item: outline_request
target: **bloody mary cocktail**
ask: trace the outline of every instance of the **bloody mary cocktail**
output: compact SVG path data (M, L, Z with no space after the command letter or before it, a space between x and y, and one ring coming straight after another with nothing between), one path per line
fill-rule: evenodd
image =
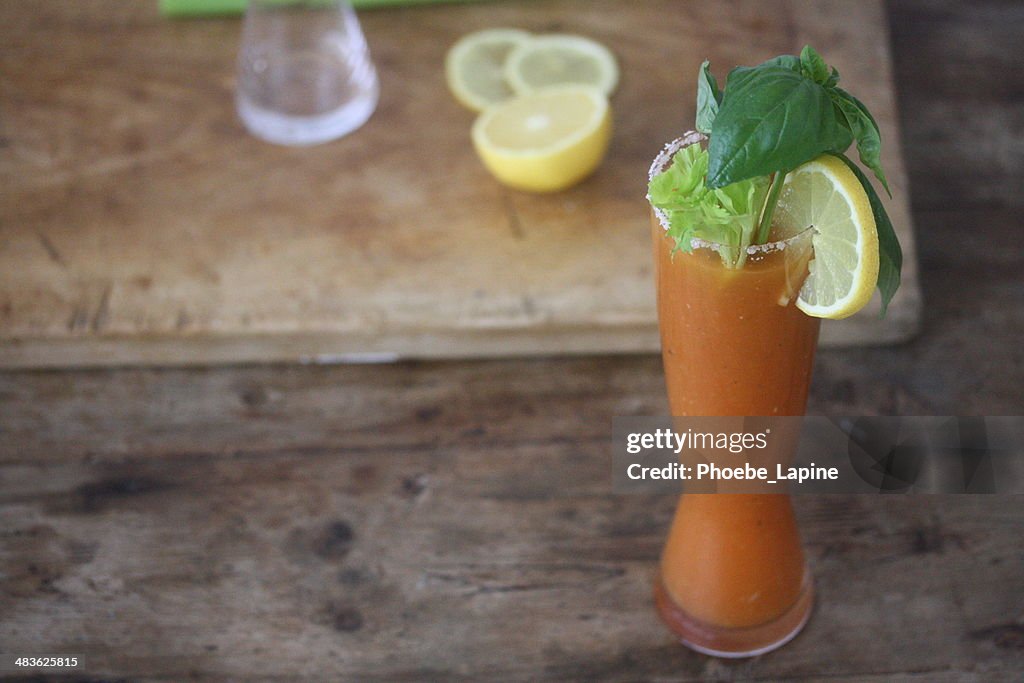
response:
M770 244L758 247L741 268L726 268L718 250L709 246L681 254L656 219L653 232L656 262L658 306L665 377L673 416L743 416L800 415L804 413L820 320L803 314L794 304L794 290L808 260L807 236L792 238L784 248ZM657 607L664 621L686 643L710 654L751 655L793 636L807 618L811 605L810 583L789 496L772 494L694 494L681 497L664 551L656 591Z
M804 414L820 320L850 317L866 305L878 287L884 310L899 285L901 253L893 228L867 176L844 152L855 141L860 161L889 190L880 161L881 137L874 119L862 102L838 85L839 73L808 45L798 55L780 55L756 66L731 69L723 92L705 60L698 72L696 130L668 145L655 160L649 175L648 198L653 210L659 324L669 402L674 416L733 416L744 419ZM718 493L681 496L661 560L655 593L659 615L686 645L705 653L734 657L762 654L790 640L806 622L812 603L811 584L788 494L741 493L720 485ZM776 441L773 456L778 463L792 456L798 436L795 431Z

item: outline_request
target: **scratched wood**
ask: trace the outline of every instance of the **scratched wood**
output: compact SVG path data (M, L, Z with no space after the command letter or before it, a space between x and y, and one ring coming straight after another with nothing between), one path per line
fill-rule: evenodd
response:
M545 0L411 8L363 13L363 23L384 84L380 107L365 129L341 141L310 149L284 149L262 143L245 134L232 111L237 19L171 22L157 17L155 2L22 0L0 3L0 183L0 367L132 364L174 364L374 357L458 357L657 350L656 321L643 185L648 164L662 143L681 133L693 119L695 66L708 55L721 76L730 67L816 43L843 74L843 83L872 107L886 140L886 164L897 198L889 207L906 252L903 288L883 321L872 311L824 328L823 344L883 343L906 339L917 329L920 309L915 253L882 1L701 3ZM446 48L465 31L497 25L581 32L608 43L622 61L622 85L614 100L617 126L608 160L591 180L568 192L544 198L505 190L489 177L474 156L467 135L473 118L446 94L441 66Z
M610 496L608 443L611 415L659 413L664 402L658 363L649 357L587 360L408 364L374 367L274 367L208 371L150 370L0 374L4 432L0 444L0 640L8 651L36 648L87 655L89 676L137 680L320 679L364 681L491 680L776 680L794 678L876 681L1009 680L1023 670L1024 497L801 497L796 504L818 592L818 607L804 635L773 656L733 664L696 655L673 643L654 615L649 588L674 502L671 496ZM811 402L814 412L871 410L884 396L838 352L825 352ZM915 403L912 391L900 388L904 410L944 407ZM988 411L1012 410L1013 402L989 398Z

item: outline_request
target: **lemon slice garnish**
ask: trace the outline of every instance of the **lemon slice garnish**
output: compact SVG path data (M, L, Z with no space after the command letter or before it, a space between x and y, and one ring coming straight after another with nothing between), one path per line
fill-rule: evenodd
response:
M809 264L809 273L800 290L796 304L800 310L814 317L840 319L854 314L869 302L876 286L879 266L879 246L875 222L869 200L855 175L836 156L825 155L798 167L787 176L774 215L773 226L785 235L795 234L813 226L813 257Z

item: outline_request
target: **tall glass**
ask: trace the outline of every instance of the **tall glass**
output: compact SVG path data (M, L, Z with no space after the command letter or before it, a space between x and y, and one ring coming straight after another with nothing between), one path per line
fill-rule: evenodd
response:
M348 0L248 0L238 61L237 111L246 128L254 135L270 142L287 145L312 145L339 138L361 127L375 110L379 95L379 82L359 22Z
M811 253L809 231L788 240L749 248L740 267L725 266L720 245L699 242L690 254L675 250L655 211L653 226L659 322L669 403L674 416L783 416L804 414L820 322L797 309L793 302ZM772 650L794 637L808 618L812 603L812 589L789 496L784 494L689 494L681 496L662 557L654 595L660 616L684 644L704 653L728 657L752 656ZM672 150L666 150L661 163L670 163Z

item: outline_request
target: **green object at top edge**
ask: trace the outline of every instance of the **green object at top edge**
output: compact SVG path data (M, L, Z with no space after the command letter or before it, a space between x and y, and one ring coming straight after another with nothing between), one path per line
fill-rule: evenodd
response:
M224 15L235 15L243 13L247 4L247 0L159 0L159 10L165 17L182 18ZM435 4L455 2L473 2L481 0L349 0L356 9L368 9L392 6ZM304 4L315 5L320 3L327 4L332 0L262 0L267 4Z

